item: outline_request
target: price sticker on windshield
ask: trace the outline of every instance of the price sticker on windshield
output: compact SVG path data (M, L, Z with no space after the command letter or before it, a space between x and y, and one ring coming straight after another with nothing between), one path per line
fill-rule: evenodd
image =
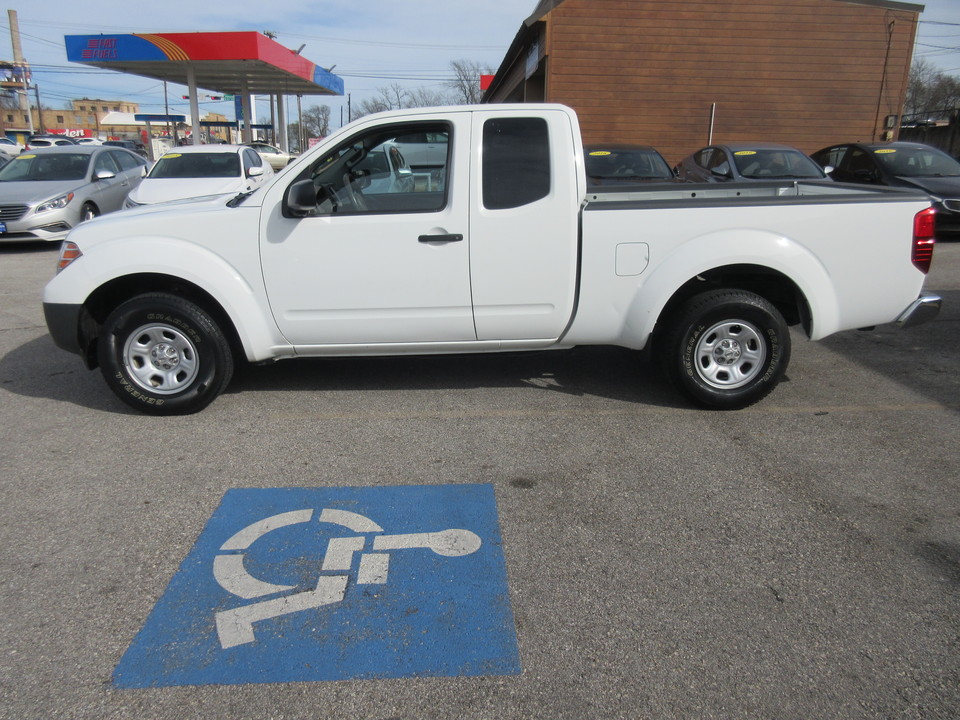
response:
M888 148L883 148L885 149L880 149L874 150L875 154L892 154L897 152L896 149Z
M746 156L757 155L756 151L748 150L743 150L733 153L737 156Z

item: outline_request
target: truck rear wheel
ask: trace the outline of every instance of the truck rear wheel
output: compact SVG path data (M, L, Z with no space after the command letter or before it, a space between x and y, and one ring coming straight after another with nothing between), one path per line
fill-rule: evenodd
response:
M173 415L197 412L213 401L227 387L233 372L233 359L229 345L223 333L211 316L197 305L172 295L157 293L134 297L116 308L105 321L98 343L98 358L102 373L108 385L121 400L135 409L153 415Z
M738 409L757 402L773 390L784 375L790 356L790 337L787 325L779 311L761 296L745 291L733 289L720 289L701 293L684 302L668 321L660 351L660 359L667 376L680 391L702 406L718 409Z

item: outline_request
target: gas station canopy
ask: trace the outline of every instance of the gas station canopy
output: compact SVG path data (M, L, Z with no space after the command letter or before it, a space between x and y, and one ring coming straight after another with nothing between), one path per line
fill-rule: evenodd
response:
M65 35L67 57L69 61L230 94L316 95L343 95L343 80L259 32L239 32L94 35Z

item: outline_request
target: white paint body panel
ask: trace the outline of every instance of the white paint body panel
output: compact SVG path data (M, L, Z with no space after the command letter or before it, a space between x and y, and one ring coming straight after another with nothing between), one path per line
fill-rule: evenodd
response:
M921 291L924 275L910 263L913 217L930 203L919 196L865 188L809 188L810 197L727 198L703 200L707 186L676 186L685 189L614 194L597 202L587 196L579 131L574 112L561 106L510 105L422 109L370 116L345 127L299 158L237 207L227 207L225 199L124 211L81 225L70 236L84 255L47 284L44 303L81 304L102 285L131 274L154 273L190 282L213 297L232 320L249 360L315 355L483 352L603 344L643 348L666 303L682 285L713 268L750 264L782 273L798 286L810 307L814 340L842 330L894 321ZM291 218L280 212L287 188L316 160L343 141L376 125L441 119L453 128L447 202L440 212ZM552 177L549 196L525 206L496 212L484 209L481 201L482 123L490 117L543 117L549 125ZM431 234L461 234L462 242L422 243L418 237ZM734 188L713 189L714 194L736 195Z

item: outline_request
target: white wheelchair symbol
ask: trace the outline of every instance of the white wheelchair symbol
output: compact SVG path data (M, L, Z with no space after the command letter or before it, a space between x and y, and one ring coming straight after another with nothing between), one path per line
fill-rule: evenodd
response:
M415 548L428 549L441 556L454 557L469 555L481 547L481 540L474 532L462 529L450 529L436 532L373 536L372 552L363 552L367 538L360 536L336 537L329 539L321 567L322 571L350 571L354 553L361 553L356 584L383 584L387 582L390 557L385 551ZM253 642L255 638L253 626L256 622L340 602L344 599L349 575L321 575L314 590L284 595L216 613L216 626L221 647L225 649ZM311 521L314 510L305 509L275 515L253 523L234 535L221 546L220 551L231 553L215 555L213 566L214 577L223 589L241 598L251 600L294 590L296 586L275 584L259 580L248 573L244 565L244 552L259 538L276 529ZM355 533L384 532L383 528L367 517L348 511L328 508L319 513L318 522L336 524Z

